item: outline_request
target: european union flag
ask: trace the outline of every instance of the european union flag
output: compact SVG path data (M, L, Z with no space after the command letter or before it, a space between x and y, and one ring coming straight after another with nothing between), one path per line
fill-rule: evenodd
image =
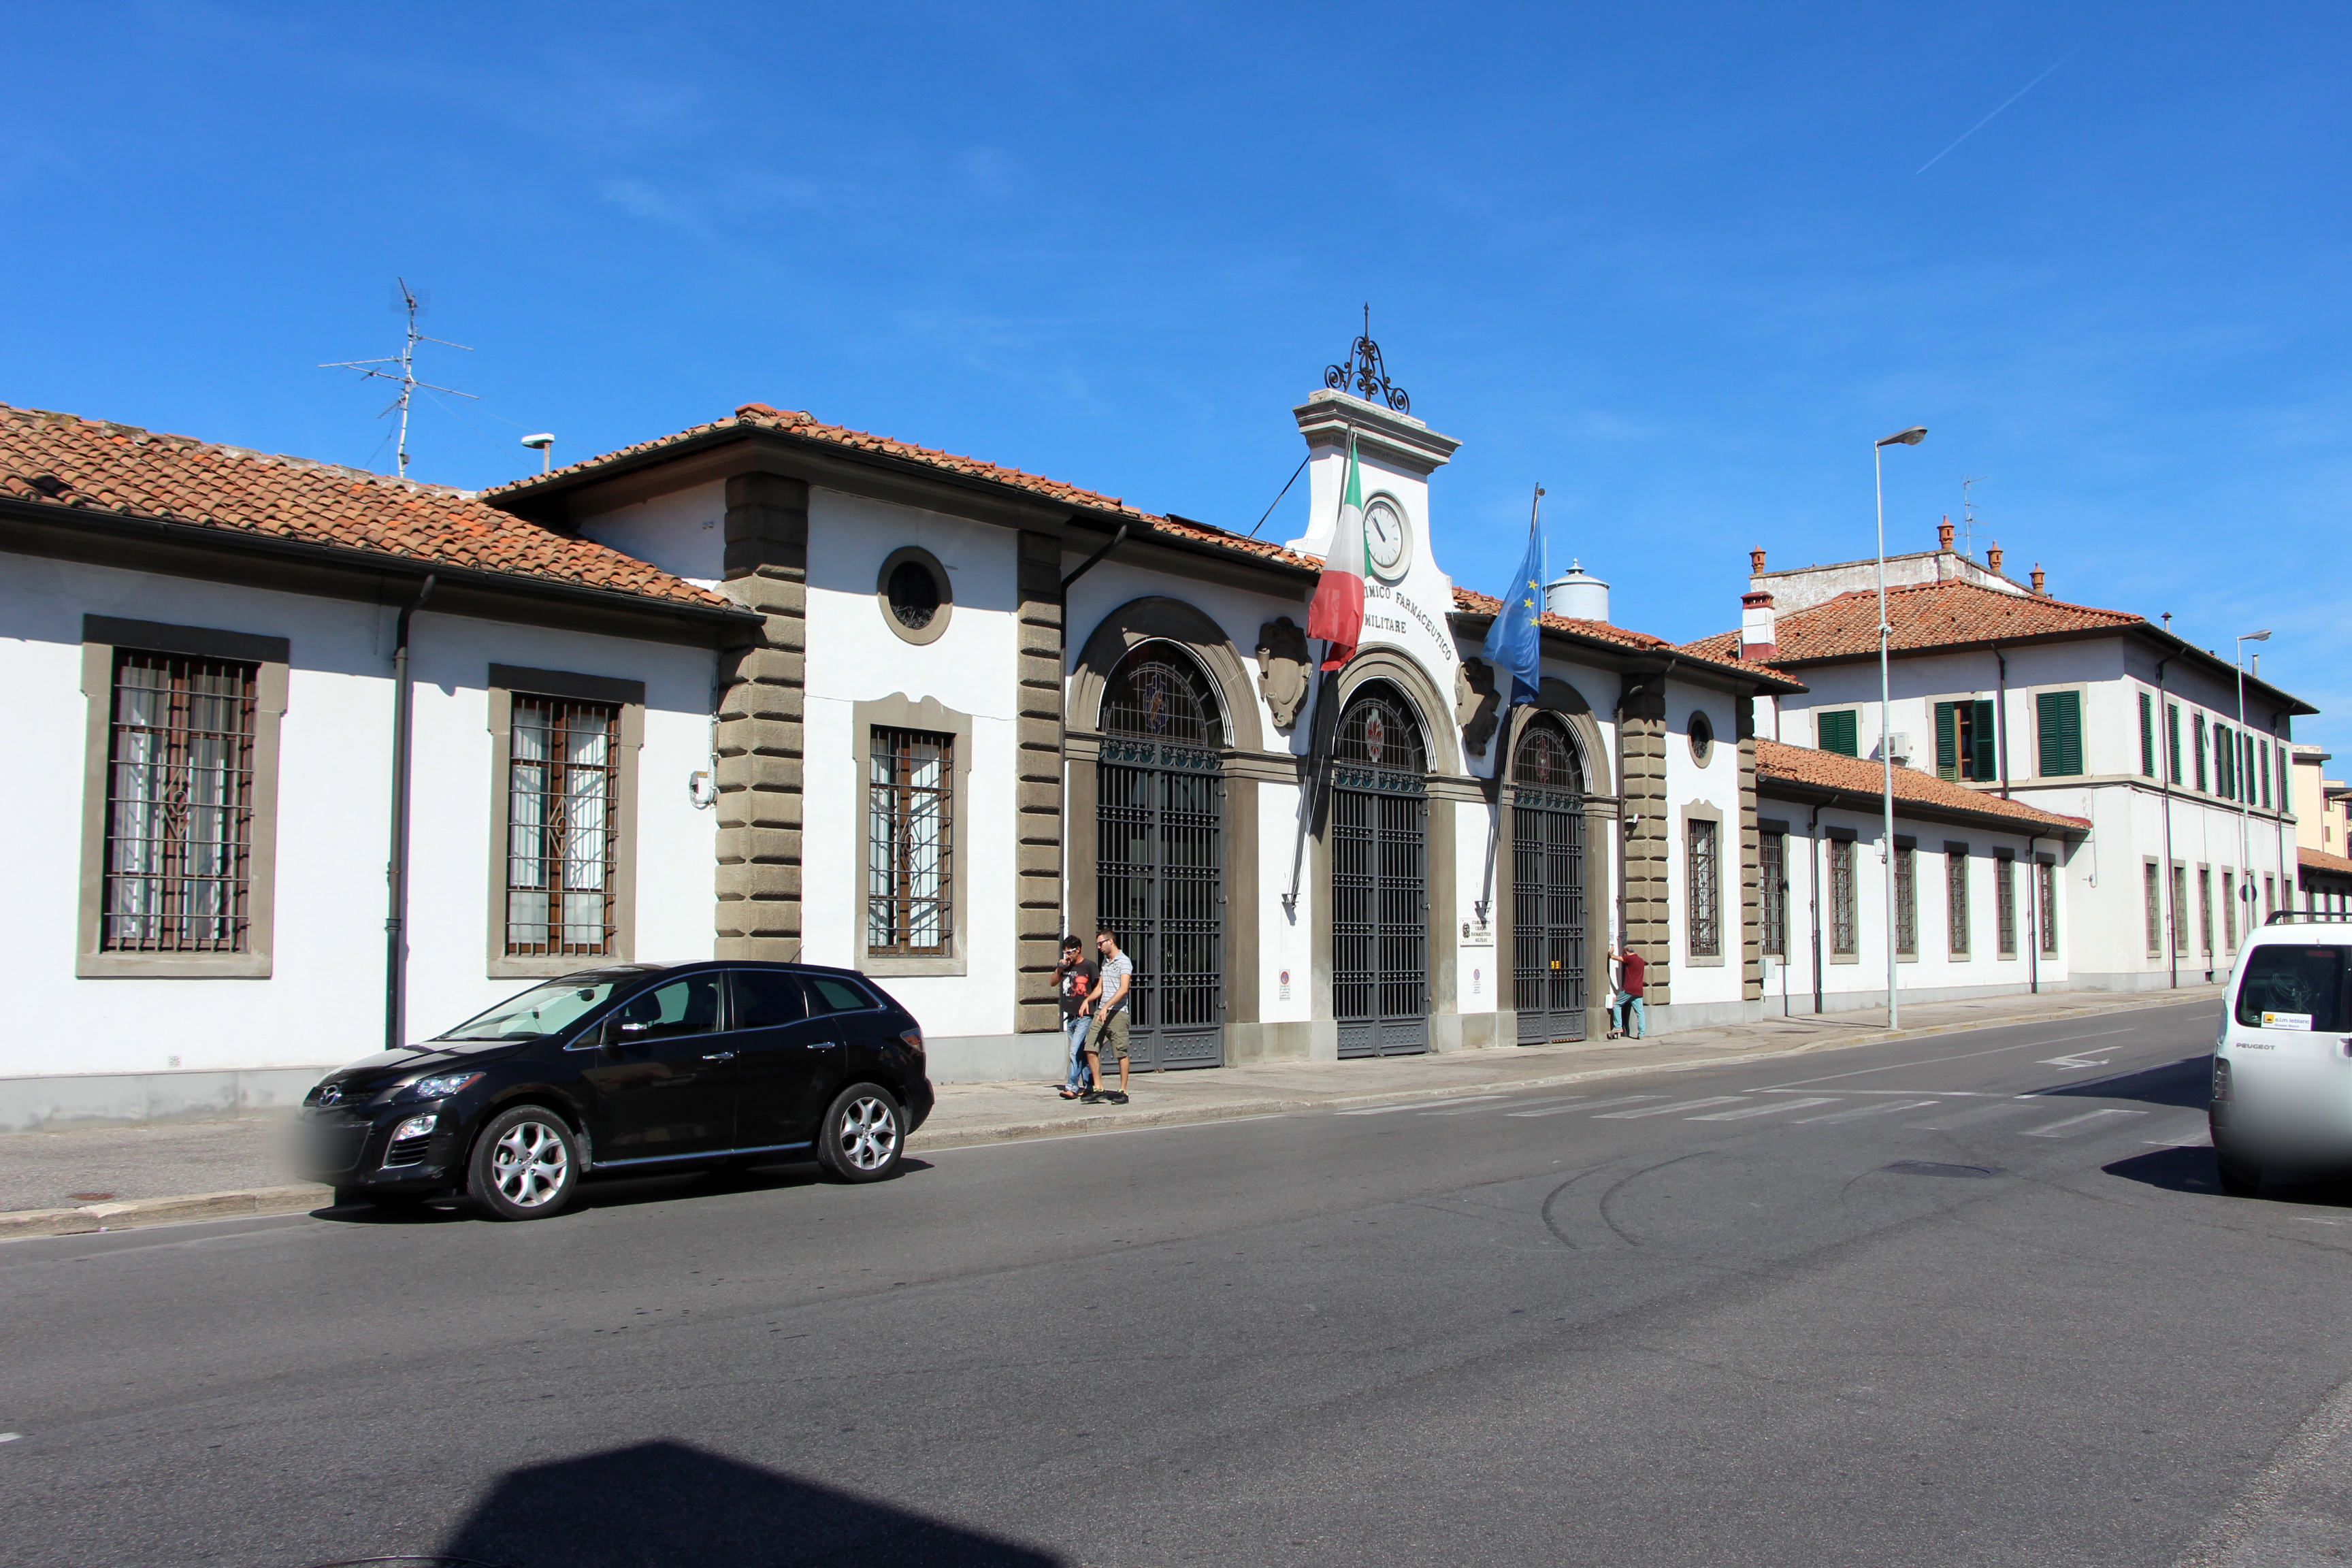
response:
M1511 683L1504 707L1535 701L1540 681L1539 618L1543 609L1542 548L1538 532L1531 527L1526 555L1511 590L1506 593L1484 647L1484 657L1500 672L1508 671Z

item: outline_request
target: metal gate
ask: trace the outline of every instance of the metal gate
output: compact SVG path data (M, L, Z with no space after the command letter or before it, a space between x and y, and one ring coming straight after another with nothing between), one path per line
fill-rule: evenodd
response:
M1417 1054L1429 1049L1425 765L1418 725L1401 700L1375 688L1357 697L1341 719L1335 748L1329 835L1332 879L1332 984L1339 1056L1345 1058Z
M1147 644L1129 656L1107 685L1098 768L1097 909L1136 964L1129 1001L1132 1063L1139 1071L1222 1066L1224 986L1222 869L1223 789L1216 744L1223 738L1212 691L1187 658L1162 646Z
M1517 1033L1520 1045L1584 1039L1587 1033L1587 971L1581 773L1566 736L1549 721L1529 724L1514 758L1512 942Z

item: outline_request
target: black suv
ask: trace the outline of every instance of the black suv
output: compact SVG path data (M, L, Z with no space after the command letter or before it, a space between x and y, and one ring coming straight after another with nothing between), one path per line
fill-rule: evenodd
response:
M808 1150L838 1180L865 1183L888 1176L933 1104L919 1025L907 1010L861 973L807 965L724 962L600 967L540 984L418 1047L368 1058L328 1076L308 1095L298 1126L298 1163L310 1179L335 1186L337 1201L401 1204L461 1192L494 1217L530 1220L559 1212L588 1172L650 1173L701 1165L756 1163Z

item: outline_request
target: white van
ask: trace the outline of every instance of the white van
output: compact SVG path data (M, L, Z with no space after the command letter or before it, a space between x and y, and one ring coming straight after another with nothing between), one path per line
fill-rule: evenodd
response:
M2232 971L2213 1060L2210 1121L2221 1185L2231 1194L2252 1195L2267 1168L2352 1169L2352 915L2284 910L2250 936Z

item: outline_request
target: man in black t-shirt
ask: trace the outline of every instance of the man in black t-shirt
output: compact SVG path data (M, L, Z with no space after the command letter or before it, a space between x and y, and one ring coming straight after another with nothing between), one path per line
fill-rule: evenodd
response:
M1076 935L1067 935L1062 941L1060 960L1053 972L1062 1012L1062 1027L1068 1044L1068 1064L1060 1099L1075 1100L1091 1089L1084 1047L1093 1020L1089 1013L1081 1012L1081 1005L1097 991L1099 967L1095 960L1085 956L1083 945Z

